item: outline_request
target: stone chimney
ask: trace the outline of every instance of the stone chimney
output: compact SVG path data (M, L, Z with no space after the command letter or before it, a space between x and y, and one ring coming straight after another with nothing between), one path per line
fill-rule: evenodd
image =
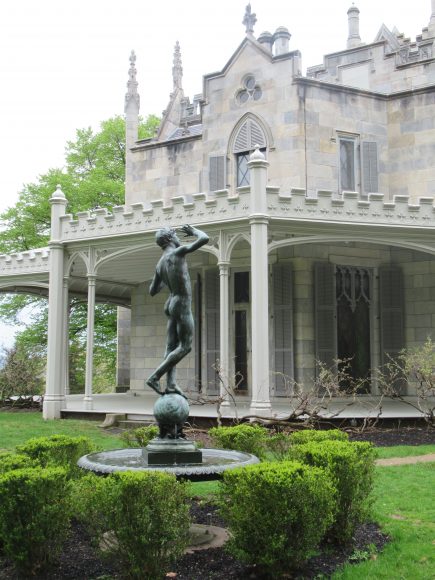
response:
M262 33L261 34L257 39L260 44L261 44L271 53L272 53L273 41L273 36L270 32L266 31Z
M361 39L359 33L359 15L360 11L353 3L347 12L348 16L348 32L347 47L348 49L356 47L361 45Z
M275 56L285 54L289 52L289 43L291 36L287 28L283 27L278 27L273 36L274 46L274 52Z

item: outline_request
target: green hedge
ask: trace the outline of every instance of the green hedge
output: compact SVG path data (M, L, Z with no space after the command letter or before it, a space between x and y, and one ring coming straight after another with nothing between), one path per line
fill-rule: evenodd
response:
M263 457L268 437L268 431L266 428L256 425L241 424L236 426L228 427L219 427L211 428L208 433L212 437L214 444L221 448L235 450L253 454L259 457Z
M181 556L188 543L190 522L187 490L185 485L177 482L175 476L162 472L117 472L105 478L88 475L74 482L73 501L75 515L86 525L98 545L107 533L115 540L108 543L107 548L117 560L121 562L126 576L139 579L153 579L162 577L164 570L168 571L176 559Z
M42 466L58 466L66 468L70 476L75 476L81 474L81 470L76 466L77 462L80 457L94 451L94 446L90 439L83 437L73 437L59 434L46 437L34 438L30 439L16 448L19 453L24 454L37 461Z
M276 461L282 461L288 458L288 453L291 446L292 445L291 434L283 432L270 435L265 443L266 450L270 454L272 459Z
M128 447L141 448L146 447L151 440L158 436L159 432L159 428L153 424L146 426L131 430L126 430L121 434L121 438Z
M233 555L245 563L258 565L263 573L275 578L282 572L299 566L311 555L333 521L335 506L335 490L328 475L321 469L308 466L298 462L285 461L273 463L261 463L241 469L228 470L224 474L220 492L221 513L226 520L230 531L230 539L227 546Z
M38 466L37 462L26 455L22 454L18 454L12 452L0 453L0 475L17 469L36 467Z
M290 438L293 445L299 444L303 444L311 442L318 442L330 440L348 441L348 434L338 429L333 429L329 430L306 430L296 431L291 434Z
M370 511L371 499L371 494L373 487L375 451L371 443L363 442L353 442L326 440L321 442L313 442L293 446L290 453L293 458L312 466L323 468L328 471L338 492L337 500L338 508L334 522L329 533L330 537L338 543L345 543L350 540L357 524L367 518Z
M61 468L31 468L11 471L0 476L0 540L4 554L15 566L18 572L24 576L28 577L45 568L57 558L68 532L70 515L67 471Z

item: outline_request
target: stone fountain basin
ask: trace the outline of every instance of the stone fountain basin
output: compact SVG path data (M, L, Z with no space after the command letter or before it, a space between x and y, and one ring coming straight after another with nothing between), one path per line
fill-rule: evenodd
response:
M178 477L196 481L202 481L219 479L226 470L259 463L259 459L254 455L232 450L205 448L201 449L202 455L202 463L183 463L168 465L148 465L146 461L146 454L142 448L126 448L92 453L81 457L77 463L79 467L101 475L122 471L162 471L174 474Z

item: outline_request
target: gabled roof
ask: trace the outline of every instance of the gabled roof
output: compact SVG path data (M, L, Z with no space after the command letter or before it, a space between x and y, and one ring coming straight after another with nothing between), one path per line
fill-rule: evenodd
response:
M400 49L400 44L395 34L388 29L383 23L373 41L376 42L385 41L388 46L388 52L395 52Z

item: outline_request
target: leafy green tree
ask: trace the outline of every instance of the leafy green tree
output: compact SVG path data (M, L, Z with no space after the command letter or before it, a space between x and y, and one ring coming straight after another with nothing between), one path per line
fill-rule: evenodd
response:
M67 211L73 214L100 206L108 208L124 203L125 191L125 123L122 117L116 116L101 123L99 132L89 128L77 130L75 140L67 142L65 152L65 166L61 168L51 168L34 183L26 184L19 194L17 203L0 215L0 253L12 253L45 246L50 238L50 215L51 211L49 199L59 183L68 201ZM33 357L44 358L46 354L47 334L47 300L35 296L10 294L0 296L0 320L8 324L21 325L22 329L16 334L16 342L21 351L26 351ZM95 341L96 391L114 383L116 349L116 306L105 304L96 306ZM86 339L86 303L81 300L73 300L71 306L70 333L70 383L74 391L80 390L84 382L84 363ZM139 139L153 136L160 120L156 116L151 115L139 124ZM23 312L28 323L23 325Z

